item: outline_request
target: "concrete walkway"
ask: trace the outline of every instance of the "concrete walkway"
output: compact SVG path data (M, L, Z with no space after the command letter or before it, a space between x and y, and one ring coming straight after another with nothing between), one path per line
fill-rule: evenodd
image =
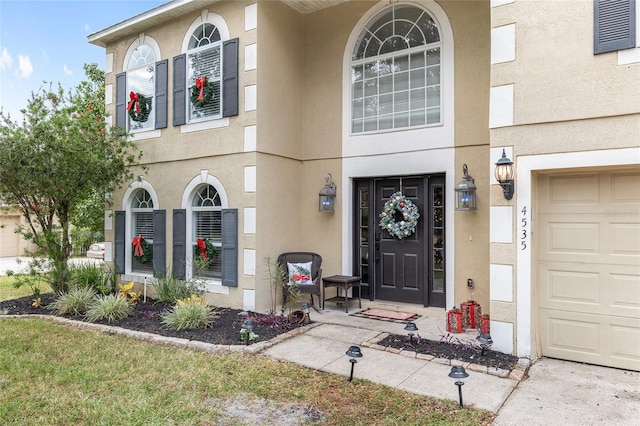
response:
M544 358L529 366L526 376L524 362L506 378L503 371L487 371L470 364L464 364L469 377L465 379L462 389L464 406L497 412L495 424L500 426L515 425L577 426L594 425L640 425L640 373ZM455 385L455 380L448 377L453 362L428 357L417 357L412 353L394 353L374 344L388 333L406 335L403 324L356 317L347 315L342 308L327 305L324 311L311 312L312 321L318 325L307 331L278 343L261 351L266 355L322 371L349 376L351 365L345 353L350 345L360 345L363 355L355 365L354 378L368 380L414 393L458 401L458 389ZM423 316L416 321L420 336L434 340L446 333L444 311L418 308L418 312ZM476 331L455 336L461 339L476 339ZM393 305L399 310L416 311L415 307ZM363 308L381 306L363 301ZM349 311L356 312L360 310L352 306Z

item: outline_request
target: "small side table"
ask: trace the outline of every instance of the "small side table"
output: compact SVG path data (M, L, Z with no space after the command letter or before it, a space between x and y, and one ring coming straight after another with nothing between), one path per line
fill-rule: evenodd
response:
M348 313L349 301L355 298L351 297L348 297L348 290L353 287L358 287L358 296L359 306L361 309L361 277L357 276L350 276L336 275L322 278L323 284L323 298L322 309L324 309L325 301L336 302L345 302L345 312ZM330 287L335 287L338 289L338 293L341 291L344 293L344 297L339 295L328 299L326 299L326 289Z

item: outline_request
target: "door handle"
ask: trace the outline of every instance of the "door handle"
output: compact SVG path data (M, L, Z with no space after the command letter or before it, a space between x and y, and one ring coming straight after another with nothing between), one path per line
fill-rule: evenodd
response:
M375 234L375 263L379 263L380 261L380 234L381 233L377 232Z

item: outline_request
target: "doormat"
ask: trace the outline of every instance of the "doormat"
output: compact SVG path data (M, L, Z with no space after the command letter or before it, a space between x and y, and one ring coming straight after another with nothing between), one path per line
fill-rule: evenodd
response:
M417 319L421 316L415 313L399 311L375 308L369 308L362 311L352 314L352 315L360 317L390 321L399 322L406 322Z

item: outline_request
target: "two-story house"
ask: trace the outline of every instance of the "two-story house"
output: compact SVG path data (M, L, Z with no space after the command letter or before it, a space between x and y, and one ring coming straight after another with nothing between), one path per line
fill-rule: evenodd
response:
M131 132L150 169L111 197L112 207L106 212L107 258L113 260L123 279L142 282L169 269L179 277L206 279L208 300L213 304L259 310L269 309L271 288L262 261L286 251L312 251L323 255L323 275L357 275L363 278L363 296L372 300L412 303L444 310L472 298L490 315L494 348L521 356L550 356L640 370L640 100L640 59L635 2L627 0L525 1L444 1L252 0L242 1L186 0L170 2L89 36L89 42L106 48L106 100L112 123ZM379 226L386 202L399 192L390 228ZM319 192L327 187L337 190L334 207L319 206ZM501 186L494 176L497 161L514 172ZM401 216L407 201L418 207L419 218Z

